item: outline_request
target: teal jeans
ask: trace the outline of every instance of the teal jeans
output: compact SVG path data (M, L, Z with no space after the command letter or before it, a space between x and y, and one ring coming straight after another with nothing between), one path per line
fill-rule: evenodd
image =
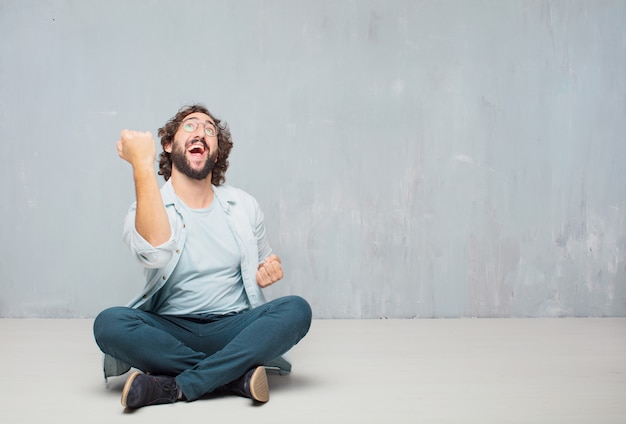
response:
M187 400L194 400L238 378L254 367L265 364L285 353L301 340L309 330L312 316L310 305L303 298L296 296L286 296L249 310L227 315L166 316L127 307L112 307L101 312L94 321L94 334L96 342L102 351L140 370L154 374L174 376Z

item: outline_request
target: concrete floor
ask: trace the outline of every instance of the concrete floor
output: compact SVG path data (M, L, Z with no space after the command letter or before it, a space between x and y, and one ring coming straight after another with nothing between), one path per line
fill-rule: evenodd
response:
M602 318L598 319L464 319L442 320L315 320L308 336L289 353L294 365L292 376L270 376L271 401L256 407L247 399L236 397L209 398L194 402L147 407L128 413L121 407L120 398L124 377L113 379L105 386L100 371L100 354L91 335L92 320L0 319L0 416L3 423L58 422L111 423L119 422L152 423L433 423L626 423L626 318Z

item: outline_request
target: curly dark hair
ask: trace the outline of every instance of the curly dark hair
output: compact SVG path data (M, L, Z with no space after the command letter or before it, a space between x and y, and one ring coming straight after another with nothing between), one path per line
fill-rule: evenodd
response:
M233 146L232 138L230 130L226 122L223 122L210 113L208 109L202 104L193 104L182 107L173 118L170 119L163 127L158 129L158 136L161 137L161 144L163 148L174 141L174 136L184 118L192 113L199 112L208 115L216 124L218 131L218 150L217 161L212 172L212 184L218 186L225 182L225 173L229 165L228 157ZM172 163L171 154L164 150L159 157L159 170L158 174L163 176L166 181L171 177L172 167Z

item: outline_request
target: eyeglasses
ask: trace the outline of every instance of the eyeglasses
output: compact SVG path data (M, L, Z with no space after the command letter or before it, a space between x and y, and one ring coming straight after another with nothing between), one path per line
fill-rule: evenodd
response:
M212 122L208 121L202 122L195 118L191 118L182 122L182 127L186 132L191 133L196 131L200 125L203 125L205 134L210 137L214 137L218 135L218 130L216 126Z

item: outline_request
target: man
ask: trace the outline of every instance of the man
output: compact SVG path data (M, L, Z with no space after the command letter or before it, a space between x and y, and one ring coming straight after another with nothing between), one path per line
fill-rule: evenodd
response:
M261 289L283 279L281 259L273 253L266 239L262 213L255 199L243 191L223 184L232 145L230 129L201 105L190 105L183 108L158 131L162 147L159 173L167 181L160 190L154 166L156 155L154 138L150 133L124 130L117 144L118 156L132 164L137 201L132 205L125 221L124 240L144 268L146 283L143 291L126 307L110 307L99 314L93 324L96 343L105 354L105 377L123 374L133 367L144 372L134 372L128 377L122 393L122 405L128 409L183 400L192 401L214 391L235 393L263 403L270 399L265 366L289 373L291 365L280 357L305 336L311 324L311 308L305 300L296 296L287 296L266 303Z

